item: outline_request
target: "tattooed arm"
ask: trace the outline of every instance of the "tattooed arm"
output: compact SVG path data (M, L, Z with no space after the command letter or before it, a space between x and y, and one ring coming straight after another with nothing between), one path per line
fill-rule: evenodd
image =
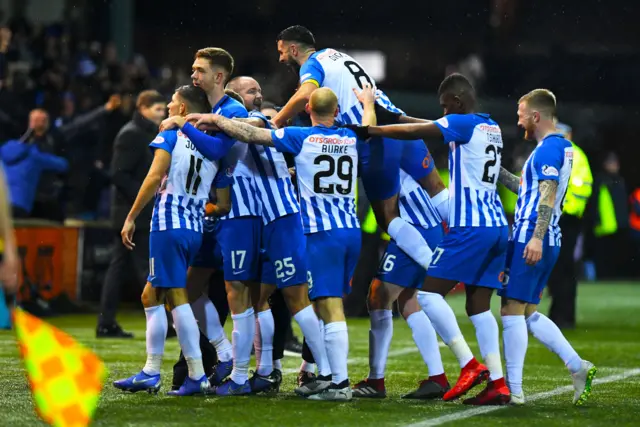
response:
M542 244L545 236L549 228L555 202L558 182L550 180L539 181L539 186L540 198L538 204L538 215L533 236L527 245L524 252L523 256L526 260L527 264L534 265L542 258Z
M214 119L215 125L222 131L231 137L237 140L249 143L268 146L274 146L272 140L271 131L266 129L256 127L250 124L240 122L240 121L228 119L217 114Z
M520 178L513 174L503 167L501 167L498 180L502 184L513 193L518 193L519 188L520 184Z

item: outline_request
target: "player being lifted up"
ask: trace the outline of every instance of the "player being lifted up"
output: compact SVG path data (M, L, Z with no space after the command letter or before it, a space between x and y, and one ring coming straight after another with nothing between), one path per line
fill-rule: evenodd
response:
M275 126L280 127L304 109L312 93L320 87L330 88L338 97L339 114L336 118L340 124L360 124L363 113L363 108L353 90L362 90L365 83L375 88L375 82L356 61L347 54L331 49L316 51L314 36L309 30L301 26L293 26L284 30L278 35L277 44L281 62L294 67L300 67L300 87L296 93L273 119ZM427 268L431 260L432 252L421 234L413 227L401 218L398 205L399 181L399 171L403 153L410 149L405 143L390 138L375 138L359 149L360 163L360 175L378 223L396 242L399 247L420 265ZM402 111L396 108L380 90L375 105L378 123L383 124L396 123ZM422 174L413 175L414 171L407 170L418 181L426 177ZM422 141L415 141L417 145L422 145ZM446 197L446 191L439 198Z
M335 126L334 120L338 110L338 98L329 88L323 88L313 92L306 108L310 114L313 126L309 128L291 127L270 131L216 116L214 123L231 136L245 142L275 147L278 151L294 153L295 157L304 231L307 236L307 250L309 274L309 293L324 323L324 339L332 378L326 375L309 338L305 336L319 366L320 374L315 381L298 388L295 392L314 400L350 400L352 396L347 373L348 336L342 301L342 296L350 290L349 283L359 255L360 247L360 232L355 206L355 194L358 164L357 139L353 131ZM374 93L369 85L364 90L365 109L362 120L367 124L375 124Z
M209 383L205 375L201 355L198 326L189 303L185 286L187 269L200 247L202 241L203 221L210 188L218 170L218 164L205 158L182 132L172 130L161 132L149 145L154 151L154 160L122 229L122 241L129 249L134 250L132 239L135 229L135 220L144 206L149 203L157 191L151 226L150 245L150 274L142 296L147 322L146 334L147 362L141 372L129 378L113 382L114 386L122 390L134 392L144 390L157 393L161 385L160 372L168 324L164 309L165 300L171 307L179 342L188 364L189 375L179 390L168 392L172 395L183 396L203 393L208 389ZM188 113L208 111L211 107L203 90L193 86L183 86L175 92L169 105L169 114L173 116L184 116Z
M505 286L499 293L502 297L502 315L504 348L508 382L512 404L524 404L525 400L522 388L523 368L528 342L527 329L548 348L562 358L573 378L575 392L573 404L581 405L587 400L591 392L591 384L597 369L591 362L582 360L563 335L559 328L548 318L537 311L542 293L559 255L561 240L559 221L571 173L573 154L572 144L556 131L554 120L556 101L554 94L544 89L537 89L520 98L518 109L518 126L525 128L525 140L535 140L538 144L523 166L522 179L501 168L499 181L518 195L512 235L509 245L505 275Z
M423 120L413 124L402 124L362 129L361 136L377 136L406 139L440 137L450 146L449 165L451 179L448 223L450 230L435 251L422 289L427 292L425 309L436 330L458 359L462 372L455 386L444 395L444 400L456 399L474 386L490 378L487 388L476 397L464 401L468 404L503 404L509 402L509 391L504 381L499 349L499 332L497 323L489 308L493 290L502 288L501 279L504 269L508 237L507 221L496 189L500 168L503 145L500 127L486 114L475 113L476 103L475 91L469 81L459 73L447 77L440 85L439 95L445 116L434 122ZM475 359L461 333L454 313L443 297L459 282L466 283L466 310L475 328L480 350L487 367Z

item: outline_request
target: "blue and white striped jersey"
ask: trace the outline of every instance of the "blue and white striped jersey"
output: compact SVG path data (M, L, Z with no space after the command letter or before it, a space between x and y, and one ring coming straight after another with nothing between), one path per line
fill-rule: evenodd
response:
M340 124L361 124L363 108L352 89L362 90L363 83L368 83L375 87L375 80L368 75L360 64L347 54L331 49L323 49L312 54L300 68L300 84L311 82L320 87L328 87L337 95L340 114L336 119ZM403 112L394 106L386 95L381 91L377 90L377 103L382 107L392 112L402 114Z
M431 202L429 195L412 176L400 168L400 183L399 200L400 216L406 221L414 225L427 229L442 225L442 218Z
M218 169L218 163L206 159L183 133L177 130L169 130L160 133L150 144L151 149L163 149L171 154L171 163L168 173L163 180L156 196L151 224L151 232L177 229L187 229L203 233L203 220L205 213L205 205L208 199L211 186Z
M299 204L295 194L295 190L288 169L284 155L271 147L249 144L249 150L256 168L255 175L255 183L258 196L261 202L262 217L265 224L283 216L299 212ZM258 111L251 111L249 117L262 119L269 130L270 125L266 117Z
M549 227L549 242L551 246L561 246L561 231L558 223L560 218L571 173L573 160L573 148L570 142L559 134L551 134L544 138L533 151L525 163L523 168L516 206L513 230L513 239L521 243L526 243L529 233L535 229L537 218L537 212L540 195L539 188L539 182L545 180L557 181L558 185L553 213Z
M313 127L289 127L272 131L272 141L279 152L289 152L295 154L296 171L302 220L305 234L309 234L339 228L360 228L356 212L356 202L355 198L358 162L358 155L356 147L357 139L355 133L351 130L334 126L328 127L320 125Z
M447 223L449 227L502 227L508 225L500 199L497 193L497 182L501 165L501 156L503 145L501 130L498 124L486 114L450 114L434 122L441 130L444 140L450 146L449 163L450 177L449 216Z
M222 220L246 216L261 216L261 204L258 196L254 173L255 165L247 144L236 142L231 148L224 160L233 172L234 181L232 187L232 206L229 214L221 218ZM226 95L212 108L212 112L227 118L248 118L248 112L242 104Z

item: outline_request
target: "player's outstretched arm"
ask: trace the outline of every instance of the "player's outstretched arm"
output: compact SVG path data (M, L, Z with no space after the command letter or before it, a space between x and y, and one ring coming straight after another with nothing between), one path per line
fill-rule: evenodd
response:
M225 133L236 140L248 143L261 145L274 146L270 130L260 128L235 120L231 120L221 116L215 116L215 124Z
M262 119L255 117L249 117L247 118L234 118L233 120L251 125L255 127L261 128L265 128L266 127L265 123Z
M442 137L442 133L439 127L433 122L427 122L423 123L399 124L369 127L368 132L369 136L377 136L403 140L409 140Z
M308 103L312 93L319 87L315 84L310 82L307 82L302 84L295 94L290 99L287 103L273 119L273 123L279 128L283 127L288 120L294 117L305 109L306 104Z
M518 193L519 188L520 184L520 178L513 174L503 167L501 167L498 180L502 184L513 193Z
M541 180L539 184L540 197L537 208L538 215L534 231L533 236L525 248L523 257L528 265L535 265L542 257L542 247L544 238L549 228L555 202L558 185L558 182L553 180Z
M133 234L135 230L135 221L144 207L152 200L165 175L169 168L171 161L171 154L163 149L156 149L154 155L153 161L147 175L144 180L133 205L126 219L121 233L123 242L128 249L132 249L136 246L132 241Z
M430 120L412 117L411 116L401 115L398 119L398 123L402 124L411 123L429 123L432 121Z

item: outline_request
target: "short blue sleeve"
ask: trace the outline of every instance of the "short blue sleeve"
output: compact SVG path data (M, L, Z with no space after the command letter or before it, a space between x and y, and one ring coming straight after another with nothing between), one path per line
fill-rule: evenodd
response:
M224 117L231 118L247 118L248 114L247 110L243 106L238 103L234 103L230 108L225 108L221 111L220 115Z
M545 141L540 146L536 148L535 154L533 160L533 167L538 177L538 181L547 180L559 181L560 171L563 165L564 157L564 153L563 144L558 140L553 140L551 141Z
M271 131L272 140L277 151L282 152L287 152L296 155L300 153L304 140L307 136L301 128L295 127L288 127Z
M445 143L453 142L464 143L468 143L473 135L473 132L477 124L474 114L452 114L443 117L435 121L434 124L441 130L443 137Z
M308 82L314 83L318 87L322 86L325 77L325 73L323 68L319 61L315 57L311 57L300 67L300 83L301 85Z
M233 177L232 170L226 165L224 161L220 160L219 169L214 179L213 183L213 187L218 188L225 188L231 186L233 182Z
M152 150L160 148L170 153L172 153L177 141L177 130L167 130L159 133L153 141L149 145Z
M258 111L252 111L250 112L249 113L249 118L257 118L261 119L264 123L266 129L271 129L271 125L270 125L269 121L265 115Z

